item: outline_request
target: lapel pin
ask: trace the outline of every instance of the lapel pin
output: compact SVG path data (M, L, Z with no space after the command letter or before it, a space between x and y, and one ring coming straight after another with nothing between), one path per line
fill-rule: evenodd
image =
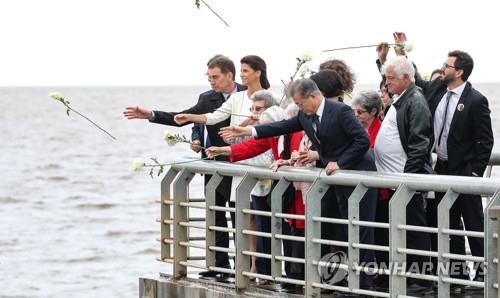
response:
M460 103L459 105L458 103L457 110L461 112L464 110L464 104Z

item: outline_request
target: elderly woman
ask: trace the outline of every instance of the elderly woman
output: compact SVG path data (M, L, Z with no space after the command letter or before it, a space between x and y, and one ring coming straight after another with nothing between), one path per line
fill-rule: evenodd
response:
M370 148L374 147L376 138L381 125L381 122L378 116L380 114L382 107L382 102L380 96L374 91L362 91L354 95L352 105L356 116L367 132L370 138Z

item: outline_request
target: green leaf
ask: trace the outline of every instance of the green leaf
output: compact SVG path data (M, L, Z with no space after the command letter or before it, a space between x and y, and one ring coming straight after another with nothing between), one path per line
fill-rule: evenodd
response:
M69 109L68 109L67 108L66 113L69 118L70 114L69 115L70 111Z
M198 9L200 8L200 0L195 0L195 4Z
M149 173L149 177L150 175L151 179L154 179L153 174L153 169L155 168L151 168L151 169Z

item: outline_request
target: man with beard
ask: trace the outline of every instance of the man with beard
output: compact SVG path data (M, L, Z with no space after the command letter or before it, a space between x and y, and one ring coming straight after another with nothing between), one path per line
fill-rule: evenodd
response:
M433 116L434 132L434 149L437 154L437 162L435 168L436 174L482 177L489 160L494 142L487 98L472 87L471 83L467 81L473 69L473 60L468 53L461 51L451 51L442 67L444 77L431 81L417 79L416 84L421 87L426 95L430 110ZM467 231L474 231L483 232L484 217L481 196L463 194L458 197L450 211L450 229L462 229L461 218ZM436 200L430 200L427 209L429 226L437 227L437 206L445 194L436 192ZM484 257L484 244L482 238L468 237L471 250L473 256ZM453 254L465 254L464 236L451 236L450 249ZM460 272L450 272L450 276L456 278L469 279L464 261L452 260L452 264L459 264ZM475 281L484 281L484 273L482 264L475 263L476 270ZM437 236L432 234L432 249L437 250ZM456 285L452 288L457 291L465 287Z

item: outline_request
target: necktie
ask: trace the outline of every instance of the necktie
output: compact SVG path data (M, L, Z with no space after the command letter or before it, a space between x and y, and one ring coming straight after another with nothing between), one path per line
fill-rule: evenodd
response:
M319 117L316 113L313 117L313 122L315 126L315 135L318 142L319 144L320 128L320 124Z
M444 113L441 130L439 136L438 142L438 146L440 146L440 144L441 140L445 125L446 125L447 113L448 108L450 99L451 97L454 93L453 91L448 91L446 99L446 103Z

